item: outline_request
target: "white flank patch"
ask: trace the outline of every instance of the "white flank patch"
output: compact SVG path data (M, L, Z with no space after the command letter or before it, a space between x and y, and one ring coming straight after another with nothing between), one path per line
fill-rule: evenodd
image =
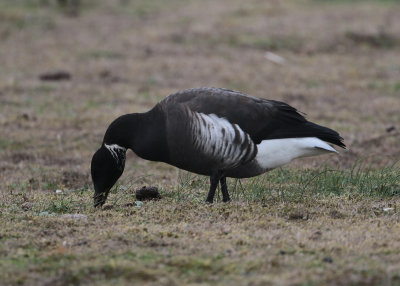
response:
M194 112L193 114L192 129L193 127L192 133L197 136L193 138L195 147L201 152L219 160L223 161L224 168L232 168L241 162L245 157L249 149L249 154L253 153L255 146L249 135L244 132L237 124L232 124L225 118L219 117L213 113L208 115Z
M279 139L265 140L258 144L258 154L255 158L260 166L266 169L270 169L278 167L288 163L297 158L312 156L333 152L338 153L335 149L325 142L315 137L307 137L305 138L295 138Z

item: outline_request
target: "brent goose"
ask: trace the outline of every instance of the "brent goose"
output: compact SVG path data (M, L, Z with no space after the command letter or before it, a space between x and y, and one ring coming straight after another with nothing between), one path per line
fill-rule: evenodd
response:
M178 92L168 96L148 112L127 114L120 117L111 123L106 132L101 147L93 156L91 164L91 174L95 189L94 200L94 207L103 205L111 188L122 174L125 166L126 150L130 149L143 159L164 162L185 170L210 177L210 188L206 201L212 203L218 183L220 183L224 202L230 200L225 177L242 178L253 177L288 163L296 158L311 156L327 153L337 152L330 144L345 148L343 140L336 131L307 121L296 109L280 101L262 99L231 90L219 88L195 88Z

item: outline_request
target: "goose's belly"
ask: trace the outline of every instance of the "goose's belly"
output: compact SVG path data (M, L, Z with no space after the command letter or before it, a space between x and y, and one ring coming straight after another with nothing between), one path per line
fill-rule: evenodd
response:
M250 162L244 165L242 165L233 169L227 170L226 169L225 174L227 177L236 178L248 178L260 175L264 173L273 169L274 168L268 169L264 168L260 166L258 162L255 159Z
M305 138L297 138L279 139L265 140L257 145L258 152L255 158L250 162L233 169L225 171L228 177L239 178L244 178L256 176L286 164L297 158L319 155L328 153L337 152L329 144L315 137L309 137Z
M180 169L201 175L210 176L216 172L217 171L221 169L216 162L211 161L206 158L202 158L200 157L197 159L193 159L189 161L184 160L184 159L177 161L171 162L167 162L170 164Z

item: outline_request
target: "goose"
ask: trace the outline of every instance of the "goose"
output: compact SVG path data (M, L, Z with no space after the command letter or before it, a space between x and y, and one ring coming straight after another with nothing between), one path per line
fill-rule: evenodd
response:
M125 166L126 152L129 148L140 157L147 160L163 162L188 171L210 177L210 186L206 202L212 203L218 184L220 184L224 203L230 200L226 182L226 177L245 178L256 176L286 164L297 158L337 152L331 145L347 148L338 132L306 120L304 116L296 109L283 102L258 98L239 92L222 88L203 87L184 90L172 94L163 99L148 112L126 114L119 117L112 122L106 131L101 146L92 157L91 166L91 174L94 187L94 206L98 207L104 204L110 190L122 174Z

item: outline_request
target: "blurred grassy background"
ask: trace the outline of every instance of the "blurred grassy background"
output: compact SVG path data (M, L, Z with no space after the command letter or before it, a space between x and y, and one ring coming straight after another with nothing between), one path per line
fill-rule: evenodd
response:
M400 125L400 2L393 0L372 1L316 0L283 1L195 0L178 1L112 0L0 0L0 218L0 279L0 284L54 285L119 283L123 285L133 280L143 284L218 284L263 285L376 284L398 282L399 265L398 214L399 172L396 163L400 157L399 133ZM229 182L235 201L230 205L216 204L215 209L203 205L207 187L206 179L180 172L171 166L144 161L129 152L125 174L110 198L109 210L97 212L91 208L90 158L100 144L107 126L114 118L125 113L146 111L167 95L177 90L201 86L215 86L235 89L255 96L284 101L306 113L310 120L338 130L350 149L338 155L300 160L290 166L251 180ZM154 184L161 188L164 201L145 204L143 208L133 207L133 189L145 184ZM77 212L87 217L82 221L62 216ZM61 196L54 193L57 188L64 192Z

